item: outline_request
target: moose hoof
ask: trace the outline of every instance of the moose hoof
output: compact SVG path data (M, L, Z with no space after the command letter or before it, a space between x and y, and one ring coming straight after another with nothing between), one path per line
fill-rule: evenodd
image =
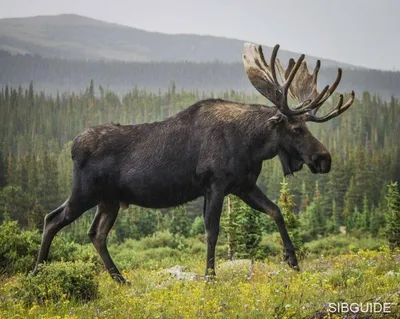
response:
M293 270L300 271L300 270L295 253L293 252L285 252L284 258L285 260L288 264Z
M120 274L113 274L112 276L113 280L119 284L121 284L131 286L131 283L127 280Z

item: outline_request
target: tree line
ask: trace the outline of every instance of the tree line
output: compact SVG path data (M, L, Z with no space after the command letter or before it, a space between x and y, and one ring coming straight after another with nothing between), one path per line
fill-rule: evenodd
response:
M209 62L134 62L112 61L67 60L51 58L46 58L36 55L28 55L14 54L0 50L0 85L16 86L21 85L28 87L30 80L34 81L37 88L43 89L50 93L85 90L88 79L94 79L96 83L111 89L119 95L129 93L133 84L156 92L160 89L164 91L168 89L169 83L173 80L178 87L187 90L199 90L211 92L223 91L231 89L250 92L255 92L245 74L242 63L224 63L219 61ZM369 91L378 93L382 98L389 99L391 95L400 96L400 72L385 71L357 68L346 68L341 82L339 86L339 91L349 91L353 89L357 92ZM319 75L319 83L323 88L327 83L332 83L338 70L330 65L323 65Z

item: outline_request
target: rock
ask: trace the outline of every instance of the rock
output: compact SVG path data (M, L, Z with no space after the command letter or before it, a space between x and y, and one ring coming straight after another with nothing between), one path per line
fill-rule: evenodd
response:
M249 271L252 269L251 260L247 259L237 259L239 260L234 260L225 262L219 265L218 267L219 269L224 271L235 270L240 270L238 269ZM259 262L254 262L252 267L265 268L266 264Z
M160 271L161 274L167 274L171 276L171 278L178 280L188 281L201 280L205 277L192 272L187 272L187 267L178 265L177 265L170 268L166 269Z

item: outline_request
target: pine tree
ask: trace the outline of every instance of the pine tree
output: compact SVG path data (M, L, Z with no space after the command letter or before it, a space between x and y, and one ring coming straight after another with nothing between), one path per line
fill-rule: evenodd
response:
M57 161L54 155L49 153L45 150L40 162L40 176L38 188L38 199L40 203L46 211L50 211L59 205L60 199L59 201L58 182L58 176Z
M36 200L34 205L32 209L28 212L27 222L28 226L29 229L36 230L41 230L43 227L44 218L46 214L46 212L37 200Z
M231 195L227 197L226 211L222 214L221 223L227 238L228 248L228 258L232 260L234 257L255 259L259 251L259 247L262 237L262 229L263 227L259 213L254 211L241 200L235 196Z
M236 205L232 208L237 210L237 217L238 231L236 236L237 242L237 254L238 258L250 258L252 262L253 262L257 255L259 250L259 246L261 242L262 238L262 225L259 212L253 210L242 201L236 197Z
M185 236L183 237L188 237L190 234L190 224L187 216L187 212L185 207L184 206L180 206L171 210L171 215L170 232L175 235L175 234L179 234Z
M5 160L3 156L3 154L1 150L0 151L0 189L6 186L7 182L7 172Z
M386 230L386 235L388 239L391 248L400 247L400 196L397 182L393 182L388 185L388 190L386 198L387 203L386 222L387 223Z
M335 234L339 233L340 227L340 219L337 207L336 202L333 198L332 205L332 214L328 222L327 226L327 230L331 233Z
M157 216L154 211L146 208L139 207L135 207L135 216L134 223L136 227L139 237L140 238L149 236L155 233L157 229ZM183 207L180 210L182 215L182 219L186 217L186 221L181 219L179 222L179 231L176 231L187 237L189 234L189 230L186 211ZM126 227L130 227L127 224Z
M221 226L223 230L226 235L226 239L228 247L228 259L233 260L234 257L237 251L237 236L239 226L237 222L237 218L238 212L237 205L234 205L237 201L236 197L230 195L226 197L226 203L224 212L221 217Z
M345 196L345 200L344 207L343 216L344 222L349 228L352 220L354 220L354 216L352 216L352 214L357 206L358 191L355 184L355 180L354 176L350 179L350 184Z
M300 235L299 229L300 223L297 216L295 212L296 205L293 200L293 195L290 194L288 187L288 183L284 180L281 184L281 188L279 200L278 204L284 217L285 222L287 230L296 250L300 249L303 245Z
M309 219L308 223L308 228L307 232L313 237L323 235L325 230L326 219L323 211L321 195L319 191L318 182L316 182L315 188L315 192L313 200L311 204L307 210L307 215Z
M365 193L363 200L362 220L361 228L365 231L370 231L370 224L371 214L370 212L368 199Z
M13 154L11 152L8 158L7 175L7 184L17 186L17 178L18 180L17 171L17 163L15 158Z

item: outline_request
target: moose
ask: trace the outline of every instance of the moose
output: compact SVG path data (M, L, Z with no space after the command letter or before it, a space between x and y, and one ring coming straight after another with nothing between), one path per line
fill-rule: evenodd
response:
M127 283L114 263L107 249L106 238L117 217L120 207L124 208L131 204L149 208L168 208L183 204L204 196L204 207L203 211L207 241L206 276L215 277L215 250L220 228L220 218L225 195L233 194L257 211L268 214L273 218L283 242L285 260L294 270L299 270L295 250L287 231L283 217L277 205L267 198L256 183L264 161L279 156L284 175L293 174L306 164L312 173L328 173L331 168L331 157L326 147L313 136L305 122L325 122L345 112L353 103L355 95L353 90L345 105L343 95L339 96L338 102L326 115L317 116L318 110L336 89L341 79L342 72L340 68L333 84L317 92L317 78L320 67L319 60L312 74L308 70L304 54L296 61L290 59L285 69L277 58L279 45L275 45L268 65L265 59L261 46L246 43L243 58L245 70L251 83L273 106L239 103L218 99L208 99L199 101L173 116L158 122L130 125L108 124L88 128L74 139L71 151L73 163L73 182L71 195L61 206L45 216L43 235L34 273L38 272L38 265L47 259L52 240L61 229L74 221L86 211L97 206L97 210L88 234L109 273L116 282ZM290 108L289 102L298 104ZM293 101L288 101L288 94Z

